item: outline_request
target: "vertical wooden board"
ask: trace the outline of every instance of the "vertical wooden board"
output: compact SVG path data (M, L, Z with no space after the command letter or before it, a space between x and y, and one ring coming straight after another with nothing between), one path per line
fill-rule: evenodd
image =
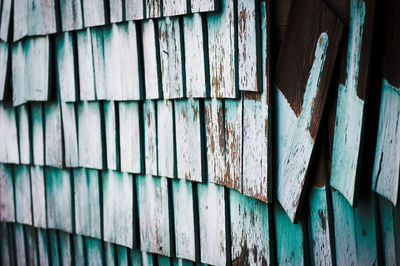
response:
M13 44L12 47L11 58L12 66L11 71L12 69L11 77L12 89L13 107L24 103L27 101L27 94L26 96L27 91L25 91L26 83L28 78L25 74L25 54L23 46L23 40ZM21 3L25 0L21 1Z
M43 120L44 116L43 111L43 107L42 103L32 102L30 106L32 129L32 137L31 135L32 143L32 160L34 165L38 165L43 166L45 162L44 161L45 146L44 143L44 122Z
M158 255L157 258L157 262L159 266L171 266L171 262L172 262L170 257L169 257Z
M142 0L125 0L125 20L140 20L144 19L145 14L145 10L144 1Z
M168 181L166 177L154 177L150 175L144 176L137 176L136 181L138 192L138 198L140 238L141 250L144 251L167 256L171 256L171 248L170 223L169 210Z
M1 15L0 32L0 39L5 42L8 41L9 37L10 23L11 20L12 0L3 0L2 3Z
M103 257L102 244L101 240L90 238L85 238L86 254L87 261L88 265L104 265Z
M196 260L196 256L195 233L195 220L192 184L190 181L179 179L172 180L173 208L174 218L175 240L175 247L176 257L194 261Z
M28 34L28 20L29 4L29 0L20 0L18 1L13 1L14 5L13 6L13 26L14 24L13 31L13 41L15 42L20 39L24 37Z
M144 131L144 146L145 168L145 174L148 174L156 176L158 175L157 164L157 133L156 106L156 102L150 100L146 100L143 104L143 109Z
M240 192L242 191L242 153L243 139L242 134L243 130L242 117L243 110L242 101L232 100L225 100L224 104L225 122L225 167L225 171L223 184Z
M38 255L40 263L40 265L46 266L50 265L50 260L49 256L50 254L49 250L48 235L47 231L44 229L39 229L38 227L37 231L38 237Z
M271 241L270 236L268 206L266 203L245 196L236 191L231 190L229 194L230 204L231 242L232 262L236 265L271 265Z
M238 96L237 71L238 71L236 62L237 58L236 52L237 50L237 3L232 0L228 0L226 1L221 1L221 12L207 14L208 36L209 65L210 71L211 96L221 98L235 98Z
M107 29L107 26L103 27L90 28L92 50L94 83L95 89L96 100L106 100L107 98L106 73L105 51L104 47L105 45L104 38L104 33Z
M121 246L117 246L117 251L118 265L121 266L128 266L128 251L126 247Z
M354 216L356 231L356 239L357 261L358 265L373 265L378 263L377 231L375 230L378 228L377 223L378 222L376 200L374 192L366 194L367 197L363 197L359 199L357 208L354 209Z
M196 12L205 12L216 11L220 9L220 2L222 1L216 0L193 0L189 3L191 3L191 12L195 13Z
M85 239L83 236L79 235L72 235L73 249L74 266L75 265L80 266L84 266L86 262L85 252L86 252L84 243Z
M78 145L79 155L79 166L83 167L99 169L103 169L103 154L101 117L100 112L100 102L80 102L77 109L78 117L78 139L79 147Z
M199 219L200 243L200 259L201 263L204 263L218 265L224 265L226 262L227 254L227 250L226 233L227 235L225 224L227 218L225 215L225 192L224 187L210 183L206 184L198 184Z
M124 1L122 0L109 0L109 4L110 20L111 23L115 23L120 22L124 20L123 9Z
M94 73L93 58L92 47L91 32L89 28L84 30L76 32L77 40L77 44L79 72L78 74L79 78L79 82L80 100L84 101L85 100L96 100L94 77Z
M81 0L82 5L83 15L84 27L90 27L104 25L106 24L106 17L105 10L106 12L105 3L103 0Z
M25 227L21 224L14 224L14 235L16 263L16 265L28 265L28 262L25 260L27 259L26 252L24 228Z
M143 264L141 265L146 266L153 265L153 255L149 253L143 252L142 253L142 262Z
M48 233L49 234L48 241L49 241L48 246L49 244L48 252L51 264L52 265L57 266L62 265L60 259L60 250L58 242L58 235L56 230L49 230Z
M1 246L0 255L0 261L1 265L12 265L11 249L12 250L13 250L9 235L8 234L8 227L7 223L1 223L0 226L0 248Z
M12 169L11 167L0 163L0 222L15 222L15 215L14 194L14 185Z
M159 56L158 31L157 24L158 23L151 19L142 22L142 33L143 49L144 71L144 77L145 93L146 99L157 99L162 97L161 86L160 60Z
M10 106L5 105L4 103L0 103L0 120L3 126L0 127L0 139L4 140L0 142L0 161L4 163L10 163L19 164L19 151L18 138L16 118L16 112L14 108Z
M33 266L36 265L40 265L39 256L38 258L37 232L35 228L30 226L25 226L25 238L26 250L27 260L28 264Z
M136 249L132 249L128 252L130 252L131 265L142 265L142 255L140 251Z
M117 114L118 108L118 104L113 101L105 101L103 104L104 117L105 129L105 143L106 153L107 169L112 170L117 170L117 167L119 167L119 148L118 143L119 139L118 132L118 126L117 122L118 118Z
M189 1L183 0L163 0L162 3L163 12L163 16L167 17L172 16L184 15L191 12L188 11L189 7L188 6Z
M107 242L103 242L104 248L104 265L111 266L117 265L116 257L115 256L115 249L116 249L114 244Z
M52 166L62 168L63 164L63 156L62 133L61 108L58 100L53 101L44 103L44 115L45 147L45 164L48 166Z
M305 265L305 245L303 237L303 231L302 224L292 224L289 218L282 207L275 203L274 209L275 223L276 241L277 263L284 265Z
M351 0L349 3L350 21L346 62L347 60L346 70L342 69L342 74L346 79L342 78L338 90L334 142L333 141L332 161L331 186L341 192L353 206L357 196L356 194L358 190L357 185L358 172L360 168L358 164L362 142L364 109L364 104L368 75L368 70L371 42L372 44L372 33L375 8L375 1Z
M398 204L400 164L400 139L399 134L400 126L398 122L400 118L400 89L390 85L385 78L382 83L382 91L379 115L379 124L376 147L375 154L375 158L372 179L372 189L389 200L395 205Z
M193 15L183 17L184 52L186 91L187 97L199 97L203 98L209 95L209 84L206 80L206 70L208 70L208 63L206 55L209 52L204 48L207 46L205 33L206 22L200 14L191 14Z
M237 23L238 31L238 60L239 90L246 91L260 92L263 90L262 75L266 75L262 71L261 61L262 59L261 54L260 17L260 2L253 0L240 0L237 2L238 8L238 25Z
M222 100L213 98L210 100L205 100L205 115L206 123L205 121L206 131L207 167L208 171L207 175L210 182L217 183L224 178L225 170L225 150L224 127L224 109Z
M16 222L24 224L32 225L32 208L31 183L30 179L29 166L24 166L20 165L15 167L14 172L14 180L15 202L15 206Z
M143 169L142 170L143 161L142 154L142 150L141 136L142 132L141 127L142 127L141 122L139 117L140 113L140 107L138 102L119 102L118 106L119 108L119 119L120 147L120 153L121 171L125 172L136 173L141 173Z
M133 201L134 193L133 177L131 174L112 171L104 171L102 175L103 201L103 229L104 233L103 240L132 248L136 243L134 243L135 236L134 227L136 221L134 221L134 206Z
M162 86L164 99L170 99L181 98L185 96L184 85L184 78L182 65L181 44L181 31L179 19L178 17L166 17L158 20L158 34L160 57Z
M58 233L60 249L60 251L61 265L72 265L73 259L73 253L71 239L70 234L60 231Z
M75 62L73 35L74 34L69 32L65 32L56 35L55 40L56 57L57 65L57 85L60 92L60 96L61 100L66 102L71 101L73 102L77 100L76 92L78 91L77 77L75 77L75 73L78 73L75 69L75 64L78 62Z
M45 35L52 34L57 32L56 19L56 0L28 0L28 33L30 36L37 35Z
M200 104L199 100L189 98L185 100L175 101L175 119L176 131L175 129L176 139L177 165L178 178L183 178L187 180L199 182L203 182L203 164L202 153L203 145L202 140L201 121L202 117L200 113Z
M400 258L399 254L400 246L398 236L398 231L399 221L395 219L394 207L391 202L381 197L378 197L379 210L380 216L381 243L383 252L383 259L386 265L398 265L400 262Z
M7 77L8 72L9 48L9 44L5 42L0 41L0 67L1 65L0 72L0 101L2 101L4 97L5 91L6 93ZM0 27L1 29L1 25L0 23Z
M175 153L174 118L174 102L169 100L161 100L157 102L157 137L158 143L157 147L158 159L158 175L172 178L176 176L175 163Z
M101 228L100 193L99 174L97 170L78 168L73 170L73 192L74 196L73 197L74 201L75 233L78 234L101 239Z
M18 137L20 161L21 164L30 164L31 160L31 152L30 148L31 144L30 137L30 131L29 106L26 104L19 106L17 108L18 133Z
M356 242L356 235L354 217L353 210L351 206L348 202L340 193L336 191L332 191L332 195L333 217L334 221L336 257L336 261L338 265L348 265L357 263Z
M47 227L51 229L58 229L67 232L72 232L73 228L73 223L72 219L73 215L72 192L70 170L63 170L51 167L47 167L45 171L46 199Z
M162 12L162 4L161 0L144 0L145 2L146 19L147 18L157 18L162 16L164 14L160 13Z
M312 189L310 194L309 205L309 214L307 218L308 220L309 228L308 226L309 233L311 256L311 261L313 265L332 265L334 260L333 255L334 257L332 241L330 238L331 230L328 220L328 212L327 191L325 187L317 187Z
M39 37L29 38L24 41L23 47L25 55L25 68L24 72L26 83L25 82L24 95L27 97L26 100L35 101L47 101L49 96L50 80L50 37L48 36Z
M76 118L76 109L74 103L68 103L61 101L60 103L61 107L62 119L63 139L64 143L64 161L66 167L78 167L79 163L78 148L78 136Z
M60 13L61 19L61 27L62 31L65 31L78 30L83 28L83 19L81 1L79 0L65 0L59 2Z
M33 226L41 228L46 228L47 224L46 219L46 208L45 189L44 172L43 167L39 166L31 166L30 169L31 188L32 198Z

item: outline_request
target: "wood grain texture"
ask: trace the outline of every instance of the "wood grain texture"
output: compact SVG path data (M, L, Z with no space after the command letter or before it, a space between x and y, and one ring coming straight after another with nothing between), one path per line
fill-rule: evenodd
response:
M66 33L57 34L55 38L55 45L57 61L57 85L60 91L60 96L61 100L67 102L71 101L73 102L77 100L78 82L78 78L74 75L78 72L74 69L77 62L75 62L74 47L76 44L73 40L73 33L65 32Z
M156 102L150 100L146 100L143 104L143 109L144 131L144 148L145 174L156 176L158 175L157 146L157 122L156 113L157 109L156 108Z
M158 31L158 26L156 21L150 19L142 22L142 33L143 51L144 71L144 75L145 83L144 81L146 99L157 99L162 97L161 80L161 74L159 52Z
M30 176L32 199L32 209L33 221L32 225L36 227L43 228L47 228L46 213L46 205L45 184L44 169L40 166L30 166Z
M105 101L103 104L104 119L105 127L105 145L106 153L107 169L112 170L117 170L119 167L119 143L118 108L118 103L113 101Z
M269 105L270 99L269 85L270 59L268 55L268 30L267 3L262 2L260 5L261 31L262 57L262 82L263 90L261 94L253 95L244 94L242 99L243 105L243 162L242 193L248 196L257 198L265 202L271 201L271 175L270 171L271 145L269 141L270 121L269 117L270 113Z
M60 251L61 265L72 265L73 259L72 252L72 245L70 235L64 232L60 231L58 233L58 238Z
M103 155L102 132L100 109L100 102L81 102L77 104L78 130L78 134L79 166L84 167L98 169L103 169Z
M99 180L99 174L97 170L81 168L73 169L73 190L75 226L75 233L82 235L101 239L101 222L100 200L101 194Z
M28 0L28 33L30 36L39 35L45 35L52 34L57 32L56 17L56 0Z
M173 178L177 175L176 167L175 142L176 140L174 128L174 115L175 111L174 102L169 100L161 100L157 102L157 137L158 143L157 147L158 157L158 175Z
M3 0L2 3L1 15L0 30L0 39L5 42L7 42L9 38L10 30L11 15L12 5L12 0Z
M145 8L144 1L142 0L125 0L125 19L128 20L139 20L144 19L145 13L146 13Z
M400 118L400 104L399 100L400 96L400 92L399 88L394 87L388 83L388 82L385 78L382 83L382 91L379 114L379 122L374 165L372 177L372 189L389 200L395 205L397 205L399 201L399 180L400 166L398 162L400 162L400 138L398 133L400 129L398 122Z
M207 57L208 55L206 37L206 19L199 14L193 14L188 16L183 17L184 52L186 92L187 97L202 98L209 96L210 92L210 86L208 80L208 62Z
M25 232L25 238L26 252L27 260L30 265L40 265L40 263L38 255L37 234L36 230L34 227L28 226L24 226Z
M359 172L359 159L362 142L364 107L364 102L368 77L368 68L372 38L375 3L374 1L353 0L349 2L350 20L346 64L346 70L342 69L342 76L346 76L346 80L339 85L336 112L335 132L332 155L332 163L331 186L341 192L353 206L357 199Z
M252 198L247 197L232 189L229 194L231 233L231 241L232 263L235 265L270 265L272 261L271 258L271 245L268 206L267 204Z
M52 264L53 264L56 266L61 265L60 256L60 248L58 242L58 235L56 230L49 230L48 233L48 248L49 258Z
M29 106L26 104L19 106L16 108L17 112L17 116L18 138L20 159L20 163L23 164L30 164L31 160L31 153L30 149L32 144L30 138L30 121Z
M353 210L351 206L348 202L340 193L336 191L332 191L332 197L333 217L335 234L336 261L338 265L348 265L357 263L356 238L356 233L354 217Z
M14 168L14 180L15 202L15 219L17 223L32 225L33 223L32 206L31 183L31 179L29 170L29 166L23 166L21 165Z
M167 17L172 16L184 15L188 13L188 9L190 9L189 5L188 7L189 1L183 0L163 0L162 4L163 12L163 16Z
M341 23L331 11L321 1L294 1L289 16L287 31L278 59L276 75L277 96L277 109L276 118L278 122L277 157L277 181L278 199L292 221L296 219L307 171L323 111L335 60L343 27ZM303 17L310 17L309 20L304 21Z
M263 76L261 61L262 60L261 53L260 11L261 11L259 2L255 0L240 0L237 2L238 8L237 10L238 14L238 60L239 90L246 91L263 91L262 75Z
M9 44L5 42L0 41L0 67L1 65L0 72L0 100L1 102L4 98L5 93L7 90L7 83L9 72L9 67L8 60L12 61L9 58L10 53L9 52ZM1 29L1 23L0 25L0 31ZM1 35L1 30L0 33Z
M195 227L195 218L193 198L193 193L192 184L190 181L174 179L172 182L173 207L174 219L175 239L175 243L176 257L194 261L196 260Z
M30 118L32 130L32 137L31 135L32 143L32 161L34 165L39 165L43 166L45 162L44 153L45 155L44 132L44 113L43 103L33 102L30 105L30 112L31 116Z
M104 171L102 174L102 183L103 209L104 225L103 223L104 240L110 242L125 246L132 248L136 243L134 242L135 236L134 226L136 222L133 215L135 211L133 203L133 199L136 195L135 194L132 175L127 173L122 173L114 171Z
M86 251L85 249L88 265L102 265L100 264L107 262L103 260L103 254L102 243L100 240L92 238L85 238L84 241L85 239ZM107 250L107 246L112 244L105 244L105 246L104 250Z
M220 9L221 8L220 5L221 5L220 1L216 0L192 0L191 2L190 0L191 6L191 12L195 13L196 12L203 12L216 11Z
M90 28L91 40L91 44L93 64L95 93L96 100L105 100L107 97L106 74L105 55L105 46L104 39L105 27Z
M330 227L329 220L329 211L327 197L327 190L325 186L321 187L312 188L310 195L309 204L308 227L309 231L311 256L311 260L313 265L332 265L334 262L334 250L333 239L331 239L332 231L331 233L332 228Z
M13 176L12 167L0 163L0 222L14 222L15 220L14 189L14 181ZM2 228L3 231L3 225Z
M86 249L84 249L84 237L80 235L74 235L72 236L73 250L73 256L74 262L76 265L80 265L80 266L85 264L85 255Z
M80 100L84 101L85 100L95 100L95 93L94 72L91 35L90 29L86 29L84 30L76 32L77 40L77 44L79 72L78 74L79 78L79 84Z
M105 242L104 245L104 264L112 266L117 265L117 262L115 256L115 245L109 242Z
M238 72L237 63L237 26L237 7L236 2L230 0L226 1L222 1L221 12L215 13L216 14L211 13L207 15L209 60L210 71L211 97L226 98L236 98L238 95L237 70Z
M79 165L78 139L77 120L76 109L76 105L73 103L68 103L61 101L60 103L61 107L62 123L64 151L64 162L66 167L78 167Z
M38 227L37 231L38 237L38 255L40 263L40 265L46 266L50 265L50 260L49 253L50 255L49 248L49 240L47 231L44 229L39 229Z
M124 20L123 7L124 1L122 0L109 0L109 5L110 21L111 23L115 23L120 22Z
M198 191L200 236L200 262L203 263L218 265L222 265L226 263L227 255L227 250L226 233L227 235L225 224L227 218L225 215L225 192L224 187L210 183L206 184L198 184Z
M63 170L51 167L47 167L45 171L46 199L47 227L47 228L56 229L72 233L73 227L73 219L72 190L70 170Z
M10 106L0 102L0 120L4 126L0 126L0 138L5 141L0 141L0 150L2 151L0 154L0 161L4 163L12 163L19 164L19 157L18 138L16 118L16 112L14 108Z
M158 20L158 34L160 57L161 75L163 94L164 99L173 99L185 97L184 79L184 75L183 71L184 69L182 53L181 54L183 47L181 46L183 39L181 25L179 18L175 17L168 17Z
M163 10L162 5L162 1L160 0L144 0L145 4L146 18L157 18L162 16L163 15L162 12Z
M61 108L58 99L44 103L44 127L45 141L44 139L45 147L45 165L62 168L63 164L63 156L62 133Z
M27 252L25 243L25 239L24 226L21 224L14 224L14 241L15 249L16 265L27 265L27 256L26 252Z
M82 6L83 19L84 23L84 27L90 27L104 25L106 24L105 3L103 0L81 0Z
M17 41L22 38L28 34L28 20L29 4L29 0L22 0L20 1L14 1L13 10L13 25L15 25L13 28L13 42Z
M65 31L78 30L83 28L83 23L82 4L80 0L64 0L59 2L60 13L61 19L61 27L62 31Z
M136 182L138 193L138 198L140 238L141 250L144 251L167 256L171 256L171 245L170 224L171 220L169 214L169 205L170 199L168 195L168 179L164 177L154 177L150 175L144 176L136 176Z
M142 127L142 123L139 117L141 114L141 110L138 102L119 102L118 106L119 108L119 115L120 151L121 172L140 173L143 171L144 158L142 158L143 144L141 141Z
M189 98L186 100L175 101L175 124L177 163L178 178L183 178L191 181L202 182L204 178L203 160L204 161L203 155L204 145L202 139L202 129L201 122L203 118L199 100Z
M5 223L1 223L0 226L0 244L1 248L0 253L0 263L2 263L2 265L12 265L13 261L12 255L11 257L10 255L10 250L12 250L12 244L9 237L8 229L8 225Z

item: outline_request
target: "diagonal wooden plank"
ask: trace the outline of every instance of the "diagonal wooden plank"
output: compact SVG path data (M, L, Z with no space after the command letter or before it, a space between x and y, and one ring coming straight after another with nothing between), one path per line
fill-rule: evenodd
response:
M237 71L237 27L237 5L236 1L228 0L226 1L222 1L221 12L207 14L208 38L209 63L210 71L211 96L221 98L235 98L238 96Z
M205 175L203 155L204 144L202 138L202 127L201 123L203 118L200 100L188 98L190 99L175 101L175 123L177 166L178 178L186 179L191 181L202 182Z
M14 180L15 202L15 219L17 223L24 224L32 225L33 221L32 209L31 180L29 170L29 166L25 166L19 165L14 168Z
M145 170L145 174L149 174L154 176L158 176L157 145L157 122L156 113L157 111L156 106L156 102L150 100L146 100L143 104L143 109L144 131L144 152Z
M161 69L161 74L163 93L163 97L167 99L183 98L185 95L183 65L183 58L181 52L182 35L181 32L181 24L178 17L166 17L158 20L158 35Z
M65 31L78 30L83 28L83 22L82 7L81 0L62 0L64 1L59 1L60 15L61 19L61 27L62 31Z
M0 138L4 141L0 141L0 150L2 151L0 154L0 161L4 163L12 163L19 164L19 151L17 127L16 116L16 110L12 107L3 103L0 103L0 120L4 126L0 126Z
M175 144L176 140L174 128L174 102L169 100L158 100L157 103L157 136L158 144L157 142L158 165L158 175L172 178L176 177L176 155Z
M73 190L75 226L75 233L78 234L101 239L101 222L100 224L101 216L100 193L99 174L97 170L81 168L73 169Z
M12 168L13 167L2 164L0 164L0 222L14 222L15 220L14 186L14 182Z
M119 111L119 115L120 153L120 157L121 171L124 172L137 173L141 173L143 170L144 159L142 155L143 153L143 147L142 138L141 134L143 134L142 128L143 126L140 117L142 110L139 102L135 102L118 102Z
M104 219L103 224L104 240L110 242L120 245L132 248L136 245L135 240L136 238L134 229L137 221L134 220L134 212L136 211L134 207L134 199L136 191L134 190L133 177L131 174L118 172L109 170L102 173L102 179L103 215Z
M31 135L32 143L32 161L34 165L39 165L43 166L45 162L44 161L45 148L44 139L44 111L43 104L38 102L31 102L30 105L31 118L32 136Z
M46 210L45 187L45 180L43 167L39 166L30 166L30 175L32 199L32 208L33 222L33 226L41 228L47 228L46 215Z
M229 194L231 233L231 241L232 263L236 265L270 265L272 261L271 246L270 230L268 206L267 204L252 198L247 197L231 189Z
M290 11L287 30L278 59L276 73L276 102L277 110L276 114L278 139L277 140L277 198L293 222L295 221L306 179L306 175L323 111L335 60L343 27L341 23L324 3L317 1L294 1ZM304 21L304 17L310 18Z
M346 61L346 65L341 69L341 81L338 89L338 93L336 113L335 132L332 155L332 161L331 186L341 192L352 205L356 203L358 191L358 186L360 178L359 173L362 165L358 163L361 159L362 140L363 132L365 99L367 92L368 70L373 31L375 8L375 1L352 0L348 2L350 16L348 42Z

